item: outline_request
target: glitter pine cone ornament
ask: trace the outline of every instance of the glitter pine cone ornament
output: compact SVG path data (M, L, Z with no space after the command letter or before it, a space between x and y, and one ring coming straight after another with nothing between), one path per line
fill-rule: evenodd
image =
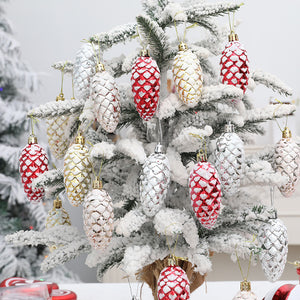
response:
M55 157L57 159L62 159L64 156L68 148L69 143L67 138L66 137L66 130L68 126L69 118L68 116L60 116L55 118L47 119L46 124L47 122L47 133L49 146L52 153ZM64 94L60 93L58 97L57 96L56 101L65 101Z
M258 300L257 296L251 291L251 284L249 281L245 280L241 282L240 283L240 291L237 293L233 299L234 300Z
M112 200L106 191L102 189L102 183L97 177L93 184L93 188L87 195L84 202L83 207L83 215L84 229L90 243L93 248L102 250L106 248L110 242L114 228L114 217Z
M263 224L259 229L258 238L262 249L259 256L261 262L262 268L268 280L274 282L280 278L284 270L287 259L288 249L288 241L287 230L285 226L281 220L277 219L270 219L267 223Z
M298 181L300 174L300 147L290 138L292 137L291 132L287 127L283 130L282 139L276 144L275 148L274 159L273 165L276 172L280 172L282 175L286 175L289 179L285 185L279 187L280 192L283 196L288 197L292 195L295 191L296 185Z
M89 189L91 178L92 168L91 164L89 160L89 151L85 144L85 140L83 136L79 133L75 140L75 144L70 147L67 152L64 159L64 181L66 189L67 196L69 201L71 205L76 206L80 205L83 201L85 196Z
M73 73L74 75L74 86L78 92L78 96L86 100L90 94L90 83L92 78L95 73L96 60L95 53L95 49L97 49L97 45L93 45L89 43L84 43L77 53L75 60Z
M151 119L155 113L157 108L159 99L160 83L160 71L155 60L150 57L148 50L143 49L141 52L141 56L137 58L132 68L131 81L132 86L132 90L137 111L144 120L147 121Z
M226 45L221 57L220 63L221 69L220 73L221 77L221 81L223 84L232 85L236 87L241 88L245 94L247 88L249 77L249 63L248 59L247 52L241 43L239 42L237 34L236 35L233 31L229 36L229 43Z
M53 203L53 207L48 213L45 226L47 230L48 229L54 227L58 225L71 225L71 223L70 218L68 213L62 206L62 201L58 198L56 199L55 199Z
M233 125L229 123L225 128L225 133L222 133L218 140L217 138L215 156L216 154L216 167L220 176L221 183L222 187L222 192L226 195L231 196L235 194L239 191L240 183L241 178L243 174L244 160L245 158L243 141L239 137L234 131Z
M37 138L33 134L28 138L28 143L22 150L21 155L19 159L20 163L20 168L19 168L24 190L29 200L33 202L38 202L43 199L45 193L43 188L32 189L32 180L38 177L38 175L43 173L48 170L48 160L47 155L45 151L37 142Z
M100 63L96 66L97 73L93 77L91 83L91 96L94 103L94 109L95 115L102 128L109 133L114 132L118 124L120 116L121 109L120 108L120 98L119 94L114 78L105 70L104 65Z
M180 43L179 48L179 53L175 56L172 69L174 83L179 97L187 106L192 107L196 106L199 101L201 97L203 84L202 71L199 61L196 55L189 49L185 43Z
M157 298L160 300L185 300L190 299L190 283L186 273L181 267L172 264L163 269L160 273L157 284Z
M159 143L156 147L155 152L148 157L145 162L142 168L142 172L140 178L140 199L143 211L147 216L151 217L155 216L160 209L163 205L167 192L170 181L170 167L168 159L166 155L162 153L162 147Z
M191 200L191 204L194 211L198 219L204 228L208 229L212 229L216 222L220 212L221 204L221 186L218 173L214 167L210 163L206 161L206 157L202 157L202 159L197 162L194 167L190 174L189 181L189 191Z

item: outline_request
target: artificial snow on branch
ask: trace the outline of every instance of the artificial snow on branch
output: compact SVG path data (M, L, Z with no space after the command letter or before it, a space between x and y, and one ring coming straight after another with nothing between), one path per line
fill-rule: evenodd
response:
M122 235L126 237L129 237L132 232L134 232L138 231L143 224L148 220L148 218L143 212L141 208L137 208L130 211L121 219L120 219L118 224L116 228L116 233Z
M91 148L90 152L90 156L94 158L98 158L111 159L114 155L114 154L116 147L114 144L106 142L101 142L96 144Z
M131 23L120 26L117 26L117 27L107 32L96 34L91 37L90 38L90 42L97 44L100 44L101 50L105 50L113 46L114 45L131 39L137 34L136 29L136 23Z
M292 89L274 75L267 73L261 70L257 70L253 72L252 71L251 77L254 81L254 82L258 84L259 83L264 85L269 88L273 89L273 90L285 95L286 96L291 96L292 94Z
M55 63L51 66L55 69L63 72L66 73L72 74L73 72L73 62L69 61L60 61Z
M164 119L172 117L175 115L176 111L187 110L188 108L178 97L176 94L172 93L170 93L167 97L160 102L160 104L159 108L156 113L156 116L160 119Z
M85 101L80 99L71 99L73 100L55 101L49 102L45 104L39 106L35 108L28 112L28 117L43 118L52 118L64 115L66 116L69 115L79 114L82 110L85 103Z
M56 186L64 185L63 180L63 174L62 170L58 169L54 169L54 170L47 171L40 175L32 181L32 188L34 189L43 187Z
M133 138L129 139L122 139L117 142L117 146L116 150L127 156L128 156L132 159L141 164L143 164L146 158L146 154L144 150L142 142L141 142L136 139Z
M188 260L195 266L195 271L201 273L199 274L203 275L211 271L212 267L212 265L211 261L208 256L208 246L206 242L201 242L201 246L199 246L196 248L192 248L188 250L187 255Z
M118 57L114 58L109 61L105 61L105 66L107 71L115 78L117 78L121 76L130 72L131 72L131 68L130 70L127 70L123 69L123 63L125 59L125 55L123 54Z
M186 169L181 160L181 156L180 155L174 148L170 147L168 147L166 153L167 156L170 164L171 176L171 180L176 182L183 186L187 186L188 179L189 175Z
M154 58L160 67L167 63L166 58L169 54L170 50L167 37L161 27L157 23L147 16L140 15L136 17L137 22L139 27L139 30L145 39L147 43L150 46L151 54Z
M173 146L174 146L179 153L188 152L195 152L200 149L200 148L203 143L202 139L198 138L192 135L197 135L204 138L205 137L211 136L213 132L213 130L211 126L206 125L203 129L200 129L192 126L182 129L182 130L173 140L171 144Z

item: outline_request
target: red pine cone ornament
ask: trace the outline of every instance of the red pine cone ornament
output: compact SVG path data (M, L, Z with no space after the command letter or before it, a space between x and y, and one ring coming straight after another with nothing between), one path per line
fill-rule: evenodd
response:
M220 61L221 69L220 73L221 77L222 84L232 85L241 88L245 94L247 88L249 77L249 63L248 59L247 52L243 46L238 40L237 34L231 33L229 36L229 43L225 47L224 51L222 52L222 56Z
M119 94L114 78L105 70L104 65L101 63L97 65L97 73L93 76L91 84L91 96L94 102L94 107L95 115L102 128L109 133L114 132L118 124L120 116L120 98Z
M216 170L209 162L205 161L199 161L194 167L190 174L189 181L189 189L191 200L191 204L196 215L203 227L210 229L214 226L218 217L220 211L221 197L221 186L218 174Z
M298 283L297 285L291 284L284 284L279 287L275 288L272 288L263 299L264 300L299 300L300 298L300 286Z
M146 121L150 120L154 115L158 105L159 96L160 88L160 71L155 60L150 57L147 50L141 50L141 56L137 58L132 68L131 82L132 86L132 91L134 95L134 100L137 110L141 117Z
M47 155L44 149L37 143L37 139L35 136L31 135L28 140L28 144L22 149L21 155L19 159L20 163L20 172L22 181L24 188L25 193L26 193L29 200L33 202L39 202L43 198L45 193L43 188L32 189L31 184L32 186L32 180L38 177L38 175L43 173L48 170L48 160Z
M168 266L161 271L158 281L157 286L157 295L159 300L185 300L190 299L190 285L189 280L185 271L181 267L177 266Z

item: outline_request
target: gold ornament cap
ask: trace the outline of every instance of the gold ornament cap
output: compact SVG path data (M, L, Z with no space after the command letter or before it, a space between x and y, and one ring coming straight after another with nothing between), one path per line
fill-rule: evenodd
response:
M102 181L98 178L100 177L96 177L94 181L93 182L93 189L97 189L101 190L103 186L102 183Z
M62 92L56 97L56 101L64 101L65 100L64 95Z
M234 132L234 126L231 122L227 122L229 123L225 125L225 132L228 133Z
M282 138L290 139L292 136L292 134L289 128L287 127L286 126L282 132Z
M244 281L240 282L240 291L251 291L251 283L245 279Z
M178 265L178 261L177 257L174 256L176 255L171 255L168 259L168 266L173 266Z
M84 145L85 143L85 139L83 135L81 133L80 131L75 139L75 144L77 144Z
M149 51L148 49L144 48L140 51L140 56L145 57L149 57L150 56Z
M35 135L31 134L28 139L28 144L37 144L38 140L37 142L37 137Z
M238 35L233 32L231 32L228 36L228 38L229 42L236 41L240 40L238 39Z
M102 63L98 63L96 66L96 72L101 72L105 71L105 68L103 64Z
M53 207L56 209L60 209L62 206L62 201L58 198L56 198L53 202Z
M153 151L157 154L159 154L163 152L163 146L159 143L158 143L155 148L155 151Z
M181 42L178 46L179 51L184 51L188 50L188 47L186 43L182 42Z

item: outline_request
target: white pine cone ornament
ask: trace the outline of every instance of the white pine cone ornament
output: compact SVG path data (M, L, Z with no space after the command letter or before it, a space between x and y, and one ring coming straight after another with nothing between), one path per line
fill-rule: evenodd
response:
M159 300L185 300L190 299L190 283L186 273L181 267L177 266L168 266L161 271L158 279L157 288L157 296Z
M68 148L69 143L67 138L66 137L66 130L68 126L69 118L68 116L59 116L59 117L47 119L46 124L47 122L47 133L49 146L52 153L55 157L56 159L60 159L63 158ZM64 101L64 94L60 93L58 97L57 96L56 101Z
M283 132L282 139L277 143L275 147L274 160L273 164L276 172L281 172L281 174L285 175L289 178L288 183L284 185L279 187L279 189L283 196L288 197L292 195L295 191L296 186L300 173L300 151L299 147L291 138L291 131L286 127Z
M164 200L166 196L170 180L170 169L169 162L167 156L160 151L162 147L159 143L156 147L155 152L148 157L145 162L142 168L142 172L140 178L140 199L143 211L147 216L152 217L156 215L156 214L164 204Z
M218 140L217 138L215 156L216 154L216 167L220 176L221 183L222 187L222 192L226 195L231 196L235 194L239 191L241 177L242 177L244 165L244 146L243 142L235 132L234 133L233 125L229 123L225 128L225 133L222 133Z
M196 215L202 226L208 229L212 229L216 222L220 211L221 197L221 186L218 173L214 167L208 162L203 160L196 163L192 170L190 174L189 181L189 191L191 200L191 204L194 211Z
M77 206L83 202L84 198L87 193L89 189L91 178L92 168L91 164L89 160L89 150L85 145L85 141L83 136L79 133L76 139L74 144L69 148L65 156L64 161L64 181L66 189L67 196L70 202L73 206Z
M232 85L236 87L241 88L245 94L247 88L249 77L249 63L248 59L247 52L243 46L238 40L237 34L231 33L229 36L229 43L226 45L221 57L220 63L221 67L220 76L221 74L221 80L223 84Z
M45 226L47 230L48 229L54 227L58 225L71 225L71 223L70 218L68 213L62 206L62 201L58 198L56 199L55 199L53 203L53 207L48 213Z
M235 296L233 299L234 300L258 300L257 296L251 291L251 283L246 280L244 280L244 281L240 283L240 290Z
M174 83L179 97L187 106L192 107L196 106L200 100L202 92L203 83L202 74L202 70L198 59L196 55L192 51L188 49L186 43L181 43L179 46L179 53L175 56L172 69Z
M132 68L131 81L132 87L132 91L134 96L134 100L137 110L141 117L146 121L150 120L154 115L157 108L159 99L160 83L160 71L155 60L150 57L147 50L141 50L141 56L137 58Z
M74 78L74 86L78 93L79 97L86 99L90 96L90 82L92 78L96 71L95 67L97 66L95 52L98 49L96 45L94 45L95 51L92 44L88 43L84 43L79 50L76 55L73 72Z
M262 249L259 256L262 268L268 280L274 282L280 278L284 270L287 259L288 249L288 241L287 230L285 226L281 220L277 219L271 219L260 227L258 235L258 239Z
M48 170L48 160L47 155L44 149L37 143L37 139L35 136L31 135L28 140L28 144L22 149L21 155L19 159L20 163L20 168L19 168L24 190L27 195L28 199L33 202L38 202L43 199L45 192L43 188L32 189L32 180L38 177L38 175L43 173Z
M93 77L91 85L91 96L94 103L94 109L95 115L102 128L106 131L110 133L114 132L118 124L120 116L120 98L118 90L114 79L104 68L103 64L97 64L97 73Z
M83 206L83 215L84 229L90 243L92 247L96 249L100 249L104 250L110 242L114 228L114 217L112 200L106 191L102 189L102 183L97 178L93 184L93 190L89 192L85 199Z

